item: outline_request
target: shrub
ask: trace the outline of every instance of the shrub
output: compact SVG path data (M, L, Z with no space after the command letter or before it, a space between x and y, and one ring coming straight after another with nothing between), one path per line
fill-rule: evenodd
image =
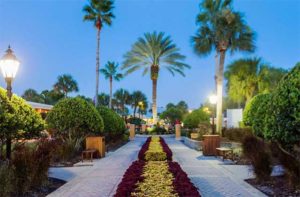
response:
M250 128L228 128L227 130L227 128L222 131L222 132L224 136L225 137L232 141L242 142L245 137L251 135L252 135L252 129Z
M291 149L293 145L299 143L300 139L300 61L288 74L283 77L275 91L272 97L272 99L269 103L266 120L265 119L264 136L268 139L280 142L285 148Z
M107 107L101 106L97 108L97 109L103 119L104 125L104 135L109 138L108 139L116 137L121 136L123 135L126 129L125 123L124 121L117 113Z
M151 131L150 134L167 134L168 132L166 129L159 126L155 126Z
M132 117L127 120L128 122L128 123L132 124L139 125L139 126L146 123L145 121L140 118L136 117Z
M271 161L271 157L268 151L266 146L262 140L254 136L248 136L246 137L245 137L242 144L243 152L244 156L248 159L249 159L253 167L256 177L259 181L268 180L270 177L272 170Z
M256 96L247 104L243 113L243 120L246 126L251 126L253 130L255 135L262 137L265 136L263 132L265 124L265 120L268 114L267 113L269 106L269 105L271 98L271 94L260 94Z
M53 108L49 113L46 120L50 129L54 129L54 135L60 137L65 138L69 137L74 138L80 138L90 134L94 134L99 135L103 130L103 121L101 117L94 106L90 103L82 99L77 97L78 98L66 98L59 101Z
M7 164L5 163L0 163L0 196L3 197L11 196L11 194L14 190L13 179L12 181L13 176L13 172L11 167Z
M183 122L184 123L184 127L192 129L194 128L198 128L200 123L209 123L209 114L202 109L204 108L200 108L198 109L193 111L186 116Z

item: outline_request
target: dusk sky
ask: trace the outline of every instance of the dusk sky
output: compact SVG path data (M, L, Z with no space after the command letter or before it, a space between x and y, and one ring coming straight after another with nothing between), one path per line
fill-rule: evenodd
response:
M93 97L95 90L95 65L96 43L96 31L92 23L84 22L82 8L88 2L85 0L0 0L0 56L2 57L10 44L21 64L16 79L13 84L13 91L19 95L29 88L33 88L40 92L45 89L51 89L59 74L71 74L78 82L80 90L77 94ZM195 19L199 11L200 0L116 0L114 12L116 17L111 27L104 27L101 33L101 47L100 54L101 68L108 61L114 61L122 63L124 54L130 49L132 44L145 32L162 31L171 36L173 40L181 50L182 54L186 55L186 61L192 68L186 71L186 77L173 76L165 70L161 70L158 83L158 106L164 106L169 102L186 101L191 108L197 108L203 102L214 89L214 53L206 57L198 57L193 51L190 40L197 30ZM234 9L244 13L247 22L257 34L256 44L257 48L256 52L252 54L237 53L232 56L228 53L225 61L226 65L236 59L242 57L262 57L264 61L276 67L291 68L300 60L300 0L235 0ZM123 88L130 90L140 90L146 93L151 102L151 83L149 75L143 77L141 71L130 75L121 81L114 83L114 89ZM100 76L100 92L109 92L109 82ZM5 87L4 79L0 77L0 86Z

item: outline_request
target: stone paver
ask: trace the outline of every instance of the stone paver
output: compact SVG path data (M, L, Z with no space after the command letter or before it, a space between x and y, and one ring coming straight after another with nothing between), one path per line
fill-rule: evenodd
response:
M106 157L97 161L95 161L93 166L85 167L59 168L51 169L50 176L63 179L68 181L67 183L52 193L47 196L52 197L107 197L112 196L115 192L117 186L126 170L130 165L133 161L137 159L137 154L146 139L145 137L137 137L135 140L128 143L114 152L110 154Z
M244 179L253 177L253 174L248 170L247 166L237 166L231 165L231 167L227 167L230 165L225 165L221 160L214 157L207 157L202 155L202 152L196 151L187 147L181 142L174 139L169 138L165 138L166 141L171 149L173 153L173 159L179 163L184 171L187 173L191 180L199 190L202 196L207 197L230 197L241 196L246 197L265 196L265 195L244 181Z

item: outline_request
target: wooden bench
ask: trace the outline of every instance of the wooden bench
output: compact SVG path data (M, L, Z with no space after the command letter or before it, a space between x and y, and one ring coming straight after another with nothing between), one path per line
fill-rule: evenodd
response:
M217 152L217 155L222 157L223 161L225 160L223 159L229 159L233 160L233 149L229 148L223 148L219 147L221 148L216 148Z
M98 151L94 149L90 149L82 151L82 163L84 160L84 156L86 156L86 158L90 158L90 161L93 162L93 158L94 154Z

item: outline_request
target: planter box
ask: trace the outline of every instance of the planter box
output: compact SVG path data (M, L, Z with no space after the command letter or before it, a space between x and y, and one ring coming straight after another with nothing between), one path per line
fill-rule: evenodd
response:
M105 137L100 137L101 136L97 137L87 137L86 140L86 150L91 149L95 149L97 152L98 156L103 157L105 157L106 148L105 145Z
M208 156L216 156L217 154L217 150L215 149L220 147L220 136L218 135L204 135L203 138L204 138L203 143L203 155Z
M202 147L203 141L194 140L187 137L182 137L182 142L187 146L190 148L200 151L202 150Z

